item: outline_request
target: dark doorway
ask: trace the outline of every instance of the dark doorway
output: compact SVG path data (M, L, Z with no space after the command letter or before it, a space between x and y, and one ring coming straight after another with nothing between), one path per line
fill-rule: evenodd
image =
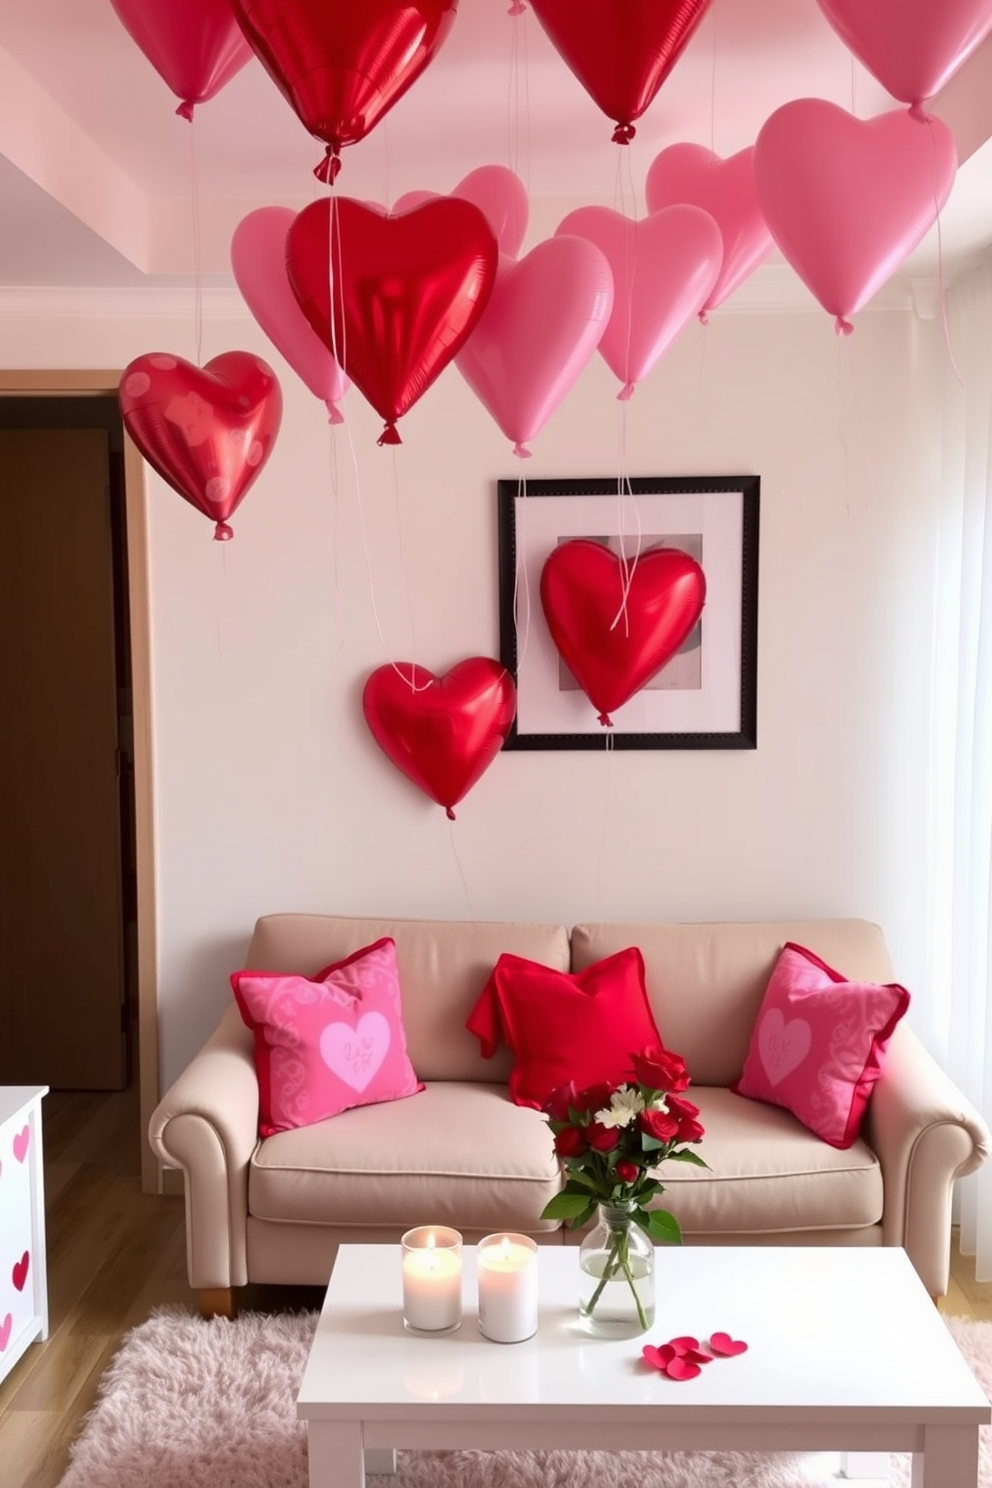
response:
M124 473L124 437L116 397L105 395L0 397L0 1084L44 1084L61 1089L120 1089L134 1077L137 921L132 701Z

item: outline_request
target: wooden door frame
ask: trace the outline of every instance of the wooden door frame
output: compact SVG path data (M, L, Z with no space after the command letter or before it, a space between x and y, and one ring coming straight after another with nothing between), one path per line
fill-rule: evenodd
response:
M133 762L137 919L138 1066L142 1192L160 1192L159 1168L146 1138L149 1121L159 1099L159 1052L156 910L154 855L153 763L150 632L145 465L138 449L124 434L124 485L133 724ZM0 396L77 396L117 394L122 370L0 370Z

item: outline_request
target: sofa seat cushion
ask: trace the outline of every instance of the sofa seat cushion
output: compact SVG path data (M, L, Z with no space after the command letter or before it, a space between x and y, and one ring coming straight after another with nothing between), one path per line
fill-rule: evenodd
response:
M844 1151L823 1142L784 1109L744 1099L725 1088L691 1086L689 1094L700 1108L705 1134L695 1151L709 1164L709 1171L675 1163L664 1164L658 1169L666 1188L654 1206L672 1210L687 1235L705 1235L817 1231L869 1227L881 1221L883 1206L883 1179L877 1158L860 1138Z
M278 1133L258 1144L249 1172L249 1214L275 1222L407 1228L424 1223L447 1224L464 1232L506 1230L535 1233L557 1229L557 1221L540 1221L541 1210L559 1188L559 1173L546 1120L539 1114L511 1103L506 1086L459 1082L429 1082L416 1100L365 1107L298 1130Z

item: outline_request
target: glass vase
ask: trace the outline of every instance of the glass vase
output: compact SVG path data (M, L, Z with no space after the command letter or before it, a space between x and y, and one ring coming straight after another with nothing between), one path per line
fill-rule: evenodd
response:
M655 1312L655 1251L652 1243L632 1218L631 1208L601 1204L598 1209L597 1224L582 1238L579 1254L580 1291L580 1320L586 1331L594 1335L617 1338L631 1336L648 1330L653 1324Z

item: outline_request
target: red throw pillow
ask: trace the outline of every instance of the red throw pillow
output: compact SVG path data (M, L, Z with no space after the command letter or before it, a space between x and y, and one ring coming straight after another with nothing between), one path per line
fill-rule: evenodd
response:
M630 946L576 973L566 973L508 953L501 955L465 1026L479 1038L483 1057L492 1057L501 1039L513 1051L514 1063L509 1079L510 1095L516 1104L540 1109L554 1090L572 1079L579 1089L600 1082L619 1083L632 1076L631 1053L661 1041L648 1001L643 958L638 948Z
M882 985L848 980L807 949L788 942L781 952L770 979L756 1020L742 1074L730 1089L743 1096L782 1106L830 1145L845 1150L856 1140L871 1091L881 1072L888 1041L909 1004L909 993L899 984Z
M394 1100L423 1090L408 1058L394 940L386 937L319 971L312 980L297 974L239 971L229 978L243 1019L254 1035L259 1092L259 1135L264 1138L278 1132L315 1123L353 1107Z

